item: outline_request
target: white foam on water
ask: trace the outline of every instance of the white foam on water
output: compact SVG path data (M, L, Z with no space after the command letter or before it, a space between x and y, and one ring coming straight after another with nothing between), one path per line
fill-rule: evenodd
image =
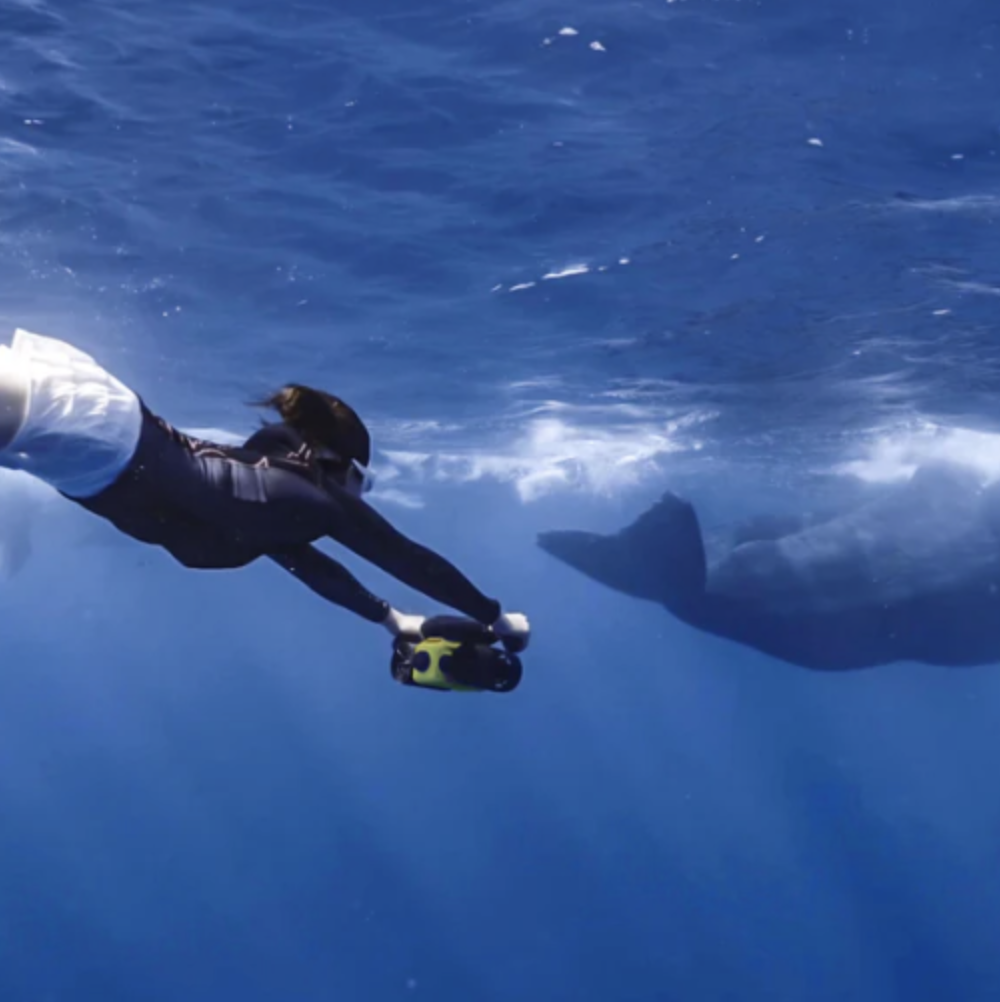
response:
M986 194L971 194L956 197L937 199L896 199L890 204L901 211L911 211L981 215L989 215L1000 214L1000 195Z
M22 156L38 156L40 151L32 145L7 137L2 137L0 140L0 155Z
M558 279L580 275L588 273L590 269L588 265L584 264L575 264L567 266L561 270L549 272L542 276L542 280L551 280Z
M944 279L942 283L959 291L975 295L995 296L1000 296L1000 287L983 282L973 281L967 281Z
M853 477L868 483L891 483L908 479L921 464L937 461L955 462L979 472L987 483L1000 479L1000 434L957 427L948 427L929 420L920 419L907 426L888 430L873 437L863 455L837 465L833 472Z
M512 485L521 501L527 503L558 492L576 492L607 496L625 491L663 473L663 460L671 454L699 447L691 438L691 430L708 416L694 415L680 419L657 419L647 408L618 404L595 408L579 408L548 401L534 408L508 445L489 448L447 447L426 451L388 450L384 457L409 487L417 488L421 482L457 484L488 481ZM618 421L597 420L601 416L613 415ZM574 420L582 410L586 414L584 420Z

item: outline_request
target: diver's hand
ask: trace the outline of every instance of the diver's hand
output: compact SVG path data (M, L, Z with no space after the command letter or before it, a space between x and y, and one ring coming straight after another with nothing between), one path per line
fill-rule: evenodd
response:
M394 637L412 638L418 640L423 636L421 632L425 617L411 614L405 614L391 608L382 623Z
M492 625L492 629L508 651L512 653L519 653L527 648L530 640L530 625L526 615L519 613L504 613Z

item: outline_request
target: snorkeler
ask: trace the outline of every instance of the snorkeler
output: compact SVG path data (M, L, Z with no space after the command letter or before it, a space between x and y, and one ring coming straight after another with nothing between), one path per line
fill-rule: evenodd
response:
M523 650L531 630L523 613L503 613L499 602L483 594L449 561L404 536L361 498L373 485L370 432L352 408L334 395L291 383L259 403L277 412L281 422L264 425L241 446L220 445L186 435L149 411L139 397L88 355L65 342L18 329L11 345L0 345L0 466L31 474L133 538L165 549L184 566L194 568L238 568L266 555L322 597L388 629L394 636L420 638L424 617L399 612L367 590L346 568L311 545L326 536L428 597L461 612Z

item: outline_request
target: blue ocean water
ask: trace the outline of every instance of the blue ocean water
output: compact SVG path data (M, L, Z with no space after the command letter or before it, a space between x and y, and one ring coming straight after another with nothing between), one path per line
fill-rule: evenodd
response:
M315 383L347 397L374 427L380 482L372 502L404 530L449 556L488 592L530 615L535 632L522 687L510 697L431 697L391 683L386 635L321 602L272 567L200 575L106 531L53 495L11 474L0 483L7 520L28 519L34 552L4 584L0 722L0 998L5 1002L241 1002L411 999L558 1002L994 1000L1000 995L996 671L899 666L844 676L813 675L703 635L559 566L533 545L537 530L563 526L617 529L669 486L716 518L853 497L904 476L922 457L957 456L1000 473L997 222L1000 218L1000 13L989 1L869 0L642 0L625 4L436 0L426 3L3 1L0 5L0 320L80 344L177 425L239 436L258 419L244 402L289 379ZM405 610L429 612L426 601L348 556L360 577Z

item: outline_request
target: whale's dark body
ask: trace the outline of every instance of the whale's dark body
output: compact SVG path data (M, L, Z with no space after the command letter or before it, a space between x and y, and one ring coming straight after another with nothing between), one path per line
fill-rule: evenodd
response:
M660 603L685 623L803 667L824 670L860 669L905 660L945 666L968 666L1000 662L1000 484L989 485L972 469L950 464L922 465L908 482L891 488L877 499L820 522L798 517L770 517L704 538L692 505L670 493L620 533L608 537L580 531L552 531L539 535L540 547L588 576L620 592Z

